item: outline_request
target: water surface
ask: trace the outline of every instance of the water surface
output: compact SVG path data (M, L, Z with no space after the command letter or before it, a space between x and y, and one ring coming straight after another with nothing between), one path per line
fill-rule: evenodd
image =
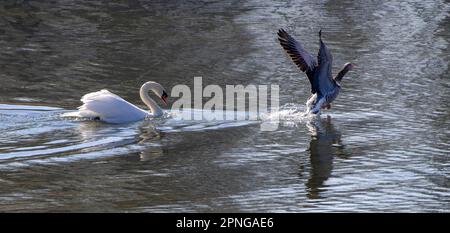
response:
M443 1L255 1L83 1L64 0L56 2L4 1L0 6L0 211L174 212L178 211L209 212L235 211L240 212L448 212L450 205L450 176L449 65L450 3ZM203 76L203 85L250 84L280 84L281 126L274 132L262 132L258 122L195 122L164 119L114 125L91 121L62 118L61 114L76 109L83 94L105 88L142 107L137 90L143 82L151 80L161 83L169 90L178 83L193 86L193 76ZM321 29L334 58L334 73L346 62L353 62L359 67L343 79L343 90L331 109L323 113L320 120L306 121L300 116L309 93L308 81L291 62L276 41L276 30L283 26L314 55L318 48L317 32Z

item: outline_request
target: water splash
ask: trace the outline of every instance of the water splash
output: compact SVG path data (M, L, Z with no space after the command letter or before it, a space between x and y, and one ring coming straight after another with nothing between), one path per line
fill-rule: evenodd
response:
M277 111L272 112L262 117L264 121L279 121L281 125L294 127L306 123L320 119L320 114L314 114L310 113L305 105L299 104L289 103L279 107L281 108Z

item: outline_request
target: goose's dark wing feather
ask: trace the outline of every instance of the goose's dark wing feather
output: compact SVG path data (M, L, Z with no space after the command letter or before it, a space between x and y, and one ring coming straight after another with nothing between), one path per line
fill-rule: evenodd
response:
M278 37L280 44L289 55L295 64L299 67L301 71L306 73L312 85L313 73L314 69L317 65L317 64L313 56L306 51L302 45L287 33L283 28L278 31Z
M336 87L336 84L332 77L332 62L333 58L330 52L321 38L321 32L319 32L320 42L320 47L318 55L318 65L317 70L315 73L312 85L313 85L313 90L317 91L322 96L331 91Z

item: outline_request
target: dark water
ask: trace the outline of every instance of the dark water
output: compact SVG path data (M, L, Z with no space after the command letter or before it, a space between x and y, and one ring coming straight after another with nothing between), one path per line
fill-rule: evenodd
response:
M98 211L163 212L186 211L219 212L223 211L298 212L370 212L377 211L400 212L449 212L450 206L450 91L449 68L450 4L445 1L266 1L48 1L10 1L0 2L0 211ZM184 122L169 120L146 121L117 125L61 118L60 114L77 108L83 94L105 88L142 107L137 90L144 81L157 81L169 89L178 84L193 85L193 76L203 76L203 84L276 84L280 85L281 125L275 132L261 132L258 123ZM309 82L289 60L276 41L276 30L285 27L315 55L318 48L317 33L321 28L334 57L334 71L350 60L358 66L343 81L343 90L331 109L323 113L319 121L306 121L299 115L309 94Z

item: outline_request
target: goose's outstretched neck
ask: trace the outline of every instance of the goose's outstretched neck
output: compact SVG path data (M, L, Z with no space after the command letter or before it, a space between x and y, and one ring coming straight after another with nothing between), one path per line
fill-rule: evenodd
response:
M347 72L354 68L354 64L350 63L346 63L345 65L344 63L344 66L338 73L335 77L334 80L340 82Z
M161 88L161 85L155 82L146 82L141 86L140 91L140 96L142 100L148 107L150 109L153 116L156 117L163 115L163 111L162 110L154 100L149 97L148 93L151 89L155 94L158 94L158 88Z

